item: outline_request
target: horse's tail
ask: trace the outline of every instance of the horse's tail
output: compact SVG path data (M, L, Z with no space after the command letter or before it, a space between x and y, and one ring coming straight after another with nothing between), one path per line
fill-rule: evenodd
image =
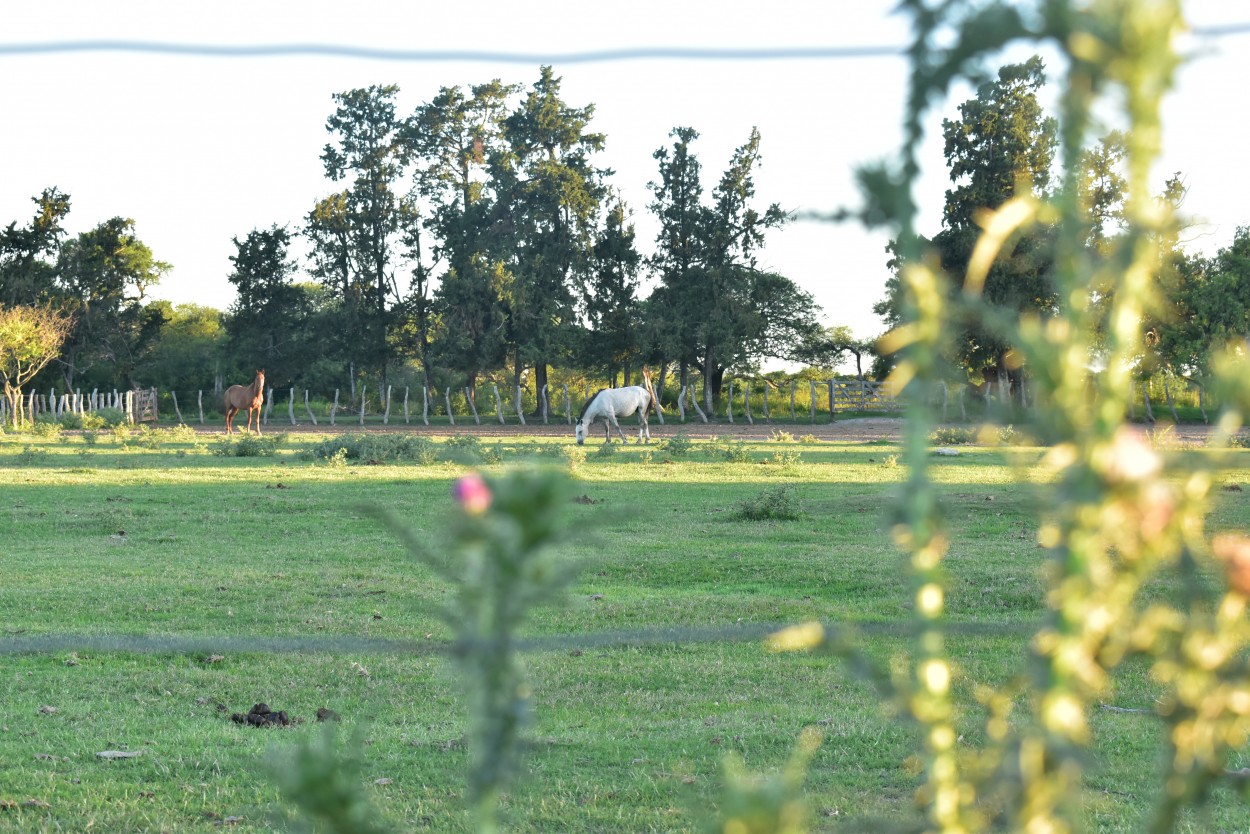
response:
M642 373L645 388L651 400L651 405L658 413L662 413L662 406L655 392L651 382L650 373L649 369L644 366Z

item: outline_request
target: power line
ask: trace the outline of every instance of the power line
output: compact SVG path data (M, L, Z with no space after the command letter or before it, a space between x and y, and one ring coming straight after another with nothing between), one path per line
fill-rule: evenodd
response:
M196 57L331 57L404 62L481 62L559 65L653 60L724 61L830 60L905 56L906 47L886 45L741 48L716 47L650 46L562 53L516 52L485 50L443 50L395 49L314 43L232 45L101 39L28 43L0 43L0 56L39 55L75 53L116 53L151 54ZM1194 36L1211 39L1250 34L1250 22L1193 27L1190 31Z
M827 46L760 48L708 48L655 46L565 53L528 53L482 50L423 50L389 49L313 43L240 45L200 44L112 40L88 40L0 45L0 56L103 52L139 53L201 57L336 57L405 62L472 62L566 64L615 62L641 60L749 61L830 59L903 56L905 49L893 46Z

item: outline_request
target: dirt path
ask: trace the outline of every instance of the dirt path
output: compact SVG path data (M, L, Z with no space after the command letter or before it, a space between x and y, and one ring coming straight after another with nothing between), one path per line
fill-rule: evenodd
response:
M776 431L787 431L795 437L813 435L823 440L857 440L900 439L903 422L900 418L871 417L840 420L834 423L796 424L772 424L758 421L753 425L740 421L733 423L669 422L661 426L654 418L649 423L652 439L669 437L681 432L693 439L730 436L746 440L767 440ZM406 432L432 436L448 436L456 434L469 434L487 437L566 436L573 439L573 427L563 422L516 424L484 423L480 425L458 421L456 426L394 423L387 426L368 424L363 427L350 419L341 420L333 427L323 422L316 426L303 422L295 426L272 418L264 428L265 433L304 433ZM621 421L621 428L631 441L637 437L637 419L627 418ZM219 420L217 424L193 425L198 432L216 434L224 432L224 426ZM587 441L603 438L603 426L597 422Z

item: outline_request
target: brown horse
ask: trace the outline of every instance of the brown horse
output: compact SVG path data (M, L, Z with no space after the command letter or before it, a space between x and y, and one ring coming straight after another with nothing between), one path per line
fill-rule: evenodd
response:
M255 378L250 386L232 385L225 391L224 400L226 411L225 417L227 434L231 434L233 430L232 421L240 409L247 409L247 429L250 433L253 411L256 418L256 433L260 435L261 410L264 398L265 373L263 369L257 371Z

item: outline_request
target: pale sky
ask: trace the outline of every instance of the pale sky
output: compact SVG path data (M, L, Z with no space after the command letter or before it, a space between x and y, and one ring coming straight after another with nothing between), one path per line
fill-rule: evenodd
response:
M297 228L316 200L333 190L320 161L334 93L375 84L397 84L404 113L435 96L440 86L469 85L497 78L529 87L538 77L540 62L552 63L569 106L597 105L590 128L608 135L598 165L616 169L612 182L633 209L641 249L649 252L655 233L646 185L658 175L653 154L674 126L694 126L708 193L754 125L761 131L763 164L756 178L759 206L777 201L787 211L828 211L857 203L852 168L896 153L907 66L901 57L697 61L664 59L562 64L560 54L646 47L730 48L903 46L907 21L890 14L894 0L665 2L643 0L622 4L484 0L472 3L292 0L173 3L162 0L42 0L38 3L6 3L0 45L115 40L221 46L317 44L379 49L523 53L536 59L521 63L479 60L391 61L341 57L206 57L144 53L84 52L0 55L0 99L5 117L0 134L0 226L30 222L34 196L54 184L73 198L67 228L74 235L116 215L135 219L137 236L174 269L152 296L225 309L231 302L231 238L275 224ZM1190 231L1192 246L1209 252L1228 243L1238 225L1250 224L1250 172L1243 138L1250 123L1234 91L1250 71L1250 34L1184 43L1194 59L1181 71L1179 89L1170 100L1159 186L1170 172L1182 171L1190 190L1184 209L1202 222ZM870 308L884 294L886 238L854 227L800 221L770 234L760 264L793 278L823 306L825 324L848 325L862 338L883 330ZM956 116L957 99L934 113L919 196L936 232L946 179L939 134L941 117ZM1185 5L1195 27L1250 20L1240 3L1198 0Z

